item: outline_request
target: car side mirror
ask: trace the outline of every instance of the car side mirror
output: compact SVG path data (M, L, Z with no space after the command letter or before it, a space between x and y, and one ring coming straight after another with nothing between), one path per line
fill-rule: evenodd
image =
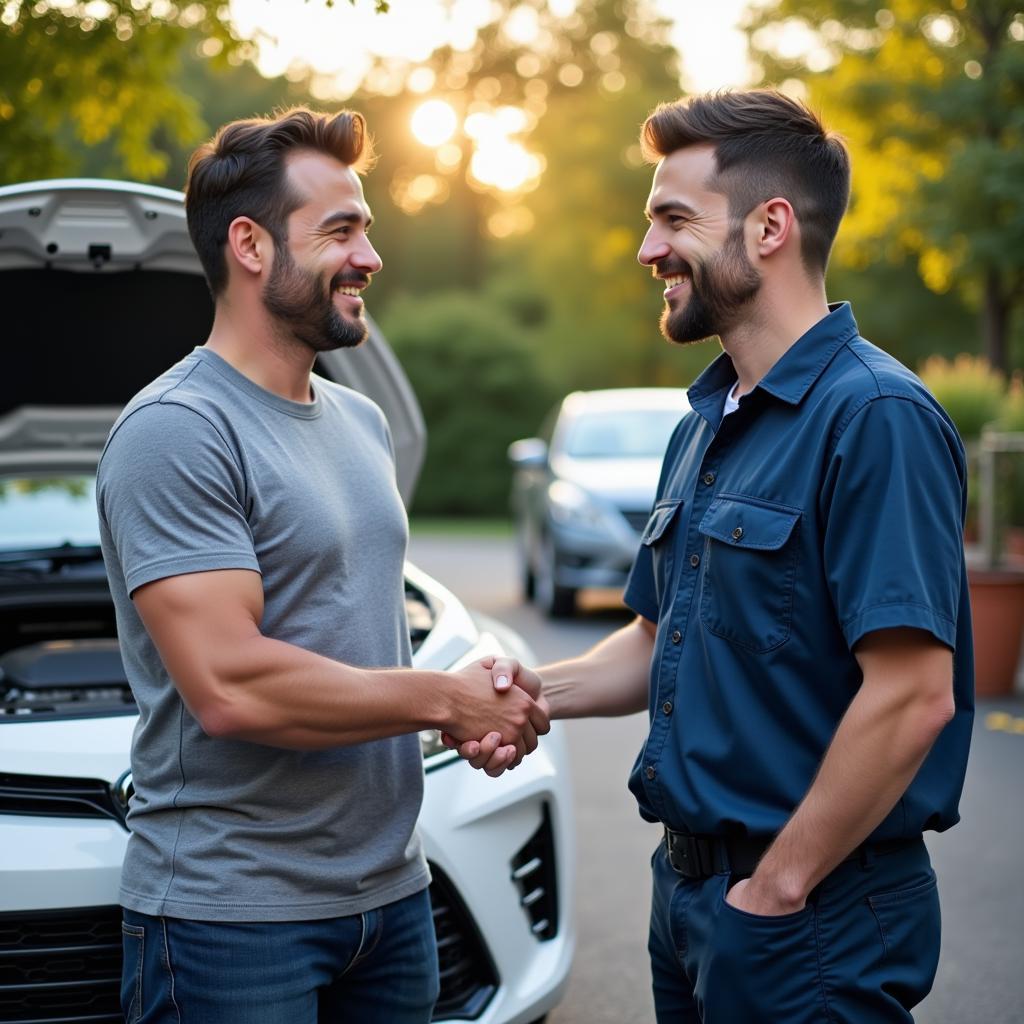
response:
M508 447L508 458L513 465L519 468L540 468L546 465L548 454L547 444L541 438L528 438L515 441Z

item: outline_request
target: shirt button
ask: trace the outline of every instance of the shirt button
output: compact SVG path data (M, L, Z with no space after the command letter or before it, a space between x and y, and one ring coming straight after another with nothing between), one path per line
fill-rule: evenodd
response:
M714 472L707 472L703 477L704 484L709 486L713 484L716 478Z
M671 714L673 709L673 705L671 701L666 701L662 706L663 713L667 715Z
M733 529L732 534L731 533L733 539L738 541L742 538L744 534L744 529L740 526L738 526Z
M700 563L700 556L696 553L691 554L689 561L692 567L697 568Z
M648 766L646 769L646 777L650 780L655 779L656 775L656 769L652 766Z
M671 640L673 644L678 644L681 642L682 636L681 632L678 630L674 630L671 635Z

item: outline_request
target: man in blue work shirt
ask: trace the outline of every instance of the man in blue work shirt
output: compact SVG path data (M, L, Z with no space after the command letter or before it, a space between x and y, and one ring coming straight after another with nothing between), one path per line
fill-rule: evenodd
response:
M973 707L973 658L962 532L967 490L964 449L948 417L909 370L860 337L849 305L827 305L823 283L827 259L849 197L849 160L844 146L803 106L773 91L704 96L659 107L645 123L641 142L656 168L647 210L650 226L638 257L666 285L662 331L681 345L718 335L724 351L688 390L691 407L669 444L657 497L624 598L638 618L580 658L530 671L511 661L495 664L493 674L545 692L554 718L623 714L648 707L651 729L629 780L644 817L665 825L665 839L655 855L650 947L658 1021L715 1024L870 1024L903 1021L929 990L938 962L940 919L936 883L921 833L953 826L965 772ZM512 763L513 753L492 736L461 748L474 765L495 774Z

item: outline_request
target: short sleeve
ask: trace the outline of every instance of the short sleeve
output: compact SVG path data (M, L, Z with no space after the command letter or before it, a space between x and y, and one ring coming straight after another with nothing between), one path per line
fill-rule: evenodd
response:
M147 583L170 576L220 569L259 569L250 529L245 513L245 478L225 439L204 416L182 405L156 402L136 410L119 425L109 441L98 469L97 500L101 523L115 551L128 593Z
M867 633L885 628L912 627L925 630L954 649L963 569L962 531L963 501L966 471L962 447L953 427L937 412L909 398L885 397L871 401L857 412L838 440L829 465L822 494L824 523L824 565L828 585L845 639L851 648Z
M641 544L626 584L623 601L631 610L651 621L657 622L659 618L659 609L656 591L652 552L650 547Z

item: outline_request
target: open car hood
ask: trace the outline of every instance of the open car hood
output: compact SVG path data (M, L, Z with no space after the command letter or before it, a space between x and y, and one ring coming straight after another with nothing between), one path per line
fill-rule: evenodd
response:
M87 179L55 179L0 187L0 307L3 311L3 372L0 376L0 449L6 462L20 451L26 460L60 459L62 451L93 452L97 457L115 416L134 393L206 339L214 312L200 263L188 235L182 193L137 183ZM420 409L408 380L376 325L370 320L370 337L361 347L324 353L317 357L316 372L367 395L385 411L395 443L399 488L408 505L425 454L425 429Z

